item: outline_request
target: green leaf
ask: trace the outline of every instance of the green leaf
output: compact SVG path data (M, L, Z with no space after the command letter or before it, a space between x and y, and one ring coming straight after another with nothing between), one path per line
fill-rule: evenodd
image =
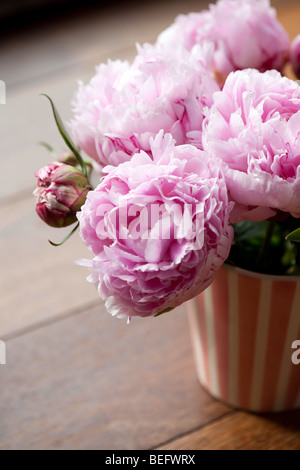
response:
M71 236L75 233L79 226L79 221L74 228L63 240L63 241L59 243L55 243L49 240L48 240L51 245L55 247L57 247L61 246L67 241L68 241Z
M235 238L238 242L264 236L266 232L267 227L267 223L266 221L258 222L253 222L249 220L247 220L234 224Z
M57 127L63 139L70 150L72 151L81 167L82 171L82 173L86 176L87 176L87 172L85 164L81 156L72 140L67 131L59 115L51 98L46 94L41 94L41 96L45 96L50 102Z
M300 228L297 229L290 233L286 236L286 240L288 240L294 242L300 242Z
M46 148L52 155L55 159L59 158L57 153L52 146L45 142L40 141L39 143L38 141L38 144Z

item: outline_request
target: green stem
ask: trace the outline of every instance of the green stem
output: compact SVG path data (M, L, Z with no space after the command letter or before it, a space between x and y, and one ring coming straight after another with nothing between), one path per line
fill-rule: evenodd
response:
M61 246L68 241L70 237L74 234L79 227L79 222L78 222L71 232L63 239L63 241L59 243L55 243L49 240L48 240L51 245L55 247L57 247Z
M47 143L45 142L38 142L38 144L46 148L52 155L55 160L59 159L58 158L57 152L53 149L54 148Z
M259 254L257 260L257 266L263 268L266 257L269 249L270 243L272 237L276 222L274 221L269 221L267 227L265 238Z

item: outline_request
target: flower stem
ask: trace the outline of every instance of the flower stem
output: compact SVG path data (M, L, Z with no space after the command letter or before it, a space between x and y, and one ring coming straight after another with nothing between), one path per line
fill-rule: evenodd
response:
M79 222L78 222L71 232L63 239L63 241L59 243L55 243L50 240L48 240L51 245L55 247L57 247L61 246L68 241L70 237L74 234L79 227Z
M257 263L258 267L263 268L266 257L268 253L269 248L271 239L272 237L276 222L274 221L269 221L267 227L265 238L260 251L257 259Z

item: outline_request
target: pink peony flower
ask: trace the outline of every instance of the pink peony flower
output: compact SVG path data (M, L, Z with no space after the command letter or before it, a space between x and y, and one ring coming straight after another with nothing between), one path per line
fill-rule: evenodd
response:
M202 147L202 136L201 131L204 107L212 103L212 94L220 89L215 81L211 78L203 67L197 49L191 54L186 52L178 59L172 58L162 52L158 52L153 46L146 45L139 48L137 57L130 67L127 63L109 61L106 65L101 65L88 85L81 84L73 104L74 117L71 123L74 139L85 152L102 165L117 165L130 159L133 154L142 150L150 153L150 138L155 136L161 129L172 134L178 144L193 142Z
M300 33L292 42L291 46L290 55L290 61L292 65L293 69L294 72L297 78L300 79Z
M97 286L100 297L105 301L107 310L118 317L151 316L177 306L198 294L212 282L215 272L228 256L234 233L229 223L229 214L231 206L228 202L226 186L219 162L208 158L203 152L190 145L176 146L172 136L161 131L155 138L150 140L151 155L141 152L135 155L130 162L123 163L116 168L106 168L107 175L96 189L88 194L87 201L78 215L82 240L93 251L94 259L79 262L93 270L89 280Z
M213 47L212 61L209 65L216 74L217 78L222 82L231 71L247 68L255 68L262 72L271 69L276 69L281 71L288 58L289 46L289 39L286 32L277 19L275 10L271 8L269 0L219 0L216 4L210 5L210 9L197 13L191 13L187 15L180 15L173 24L160 34L157 41L157 46L168 48L170 53L177 50L179 43L189 50L196 44L212 43Z
M102 64L96 68L96 73L88 85L84 85L83 82L79 81L79 87L73 102L73 106L74 118L70 124L72 130L74 135L74 139L81 148L92 158L99 164L101 160L98 154L98 144L97 140L98 136L98 123L104 111L108 114L109 110L122 105L120 91L125 86L124 81L129 70L129 63L126 61L123 62L119 60L113 61L109 60L106 64ZM107 139L107 145L110 139Z
M281 76L279 72L273 71L262 73L251 69L230 73L221 92L214 94L214 104L208 112L203 128L203 141L205 150L213 156L222 159L227 183L231 198L237 203L232 213L232 221L236 222L245 219L256 221L267 219L277 214L277 209L289 213L296 217L300 217L300 88L297 83Z
M91 187L86 177L76 168L72 166L58 162L54 162L42 168L35 173L38 185L34 193L37 199L36 211L39 216L44 222L53 227L65 227L77 221L76 214L84 203L87 195Z

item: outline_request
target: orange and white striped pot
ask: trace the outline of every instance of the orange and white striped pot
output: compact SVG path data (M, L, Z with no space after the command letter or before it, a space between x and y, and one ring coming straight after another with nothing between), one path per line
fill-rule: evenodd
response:
M218 272L212 286L188 303L190 323L198 376L201 383L213 396L234 407L256 412L283 411L300 407L300 366L292 361L293 352L292 345L296 340L300 340L300 277L276 276L263 275L224 265Z

